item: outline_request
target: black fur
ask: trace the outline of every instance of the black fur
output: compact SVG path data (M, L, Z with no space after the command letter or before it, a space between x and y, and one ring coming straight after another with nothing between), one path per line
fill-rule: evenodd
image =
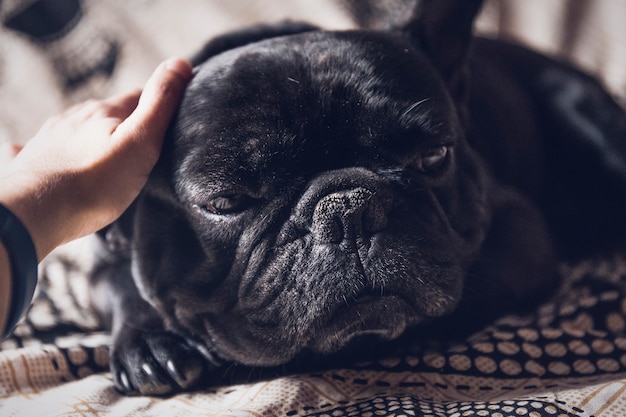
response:
M510 44L471 38L471 24L481 2L473 0L421 0L403 19L381 23L386 29L331 32L297 24L266 26L229 34L212 41L196 58L196 72L169 132L162 157L142 195L116 226L124 238L115 238L118 255L132 253L101 270L94 280L94 289L112 291L114 303L100 307L112 317L113 342L111 364L117 388L127 393L166 394L191 387L226 361L251 366L281 365L304 354L331 355L370 336L389 341L411 329L454 316L463 323L533 303L556 285L556 260L563 255L586 254L615 244L624 237L626 204L626 115L593 79L565 65ZM364 10L361 21L372 23L373 14Z

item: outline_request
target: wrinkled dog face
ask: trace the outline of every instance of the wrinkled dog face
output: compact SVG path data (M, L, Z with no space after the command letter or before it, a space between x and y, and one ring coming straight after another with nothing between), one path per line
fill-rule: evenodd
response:
M253 365L283 364L301 351L335 352L359 335L376 335L386 339L397 337L406 327L449 313L458 304L466 270L480 247L489 219L482 168L465 141L453 100L428 59L403 38L389 34L362 32L310 32L264 41L225 52L198 66L172 131L172 192L176 215L152 221L182 223L194 237L176 250L186 272L165 280L141 262L138 286L153 305L165 312L170 327L201 342L222 357Z

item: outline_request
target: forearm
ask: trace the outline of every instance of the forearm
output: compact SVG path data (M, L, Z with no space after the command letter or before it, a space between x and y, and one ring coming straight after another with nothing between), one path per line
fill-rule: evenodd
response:
M14 172L7 172L0 179L0 203L12 212L27 230L34 244L38 262L44 259L55 247L88 233L89 231L83 232L80 225L83 219L74 213L81 211L68 205L73 187L77 181L72 181L67 178L60 178L57 185L53 176L24 170ZM84 206L82 212L88 210ZM64 177L70 177L66 173Z
M40 186L35 181L35 176L31 176L30 173L23 174L13 173L6 168L0 177L0 204L12 213L25 229L26 235L35 247L35 253L29 255L26 259L35 264L30 266L30 270L36 271L36 263L52 250L55 244L52 238L55 234L42 231L41 225L51 225L56 222L54 212L59 207L51 207L45 203L45 199L40 198ZM19 274L24 269L19 267L16 274L15 264L17 258L23 255L24 247L13 247L7 243L8 236L0 236L0 290L0 335L6 335L8 328L13 326L17 309L24 303L28 304L32 301L30 291L20 292L20 285L25 283L16 281L30 279ZM4 216L2 216L1 233L7 232Z

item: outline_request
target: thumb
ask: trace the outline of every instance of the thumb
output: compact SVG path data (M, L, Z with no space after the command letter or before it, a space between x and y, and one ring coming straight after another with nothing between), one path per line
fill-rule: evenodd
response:
M142 149L142 153L149 153L154 156L154 162L158 158L167 126L182 98L186 86L192 76L191 64L187 61L179 58L171 58L161 63L150 77L145 86L135 109L116 129L115 134L120 140L132 141Z

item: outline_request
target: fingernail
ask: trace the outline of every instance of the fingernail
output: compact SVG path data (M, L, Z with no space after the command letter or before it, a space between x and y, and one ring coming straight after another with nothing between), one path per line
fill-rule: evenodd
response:
M164 62L166 69L175 73L181 77L185 81L189 80L191 76L192 70L191 64L186 60L179 58L171 58Z

